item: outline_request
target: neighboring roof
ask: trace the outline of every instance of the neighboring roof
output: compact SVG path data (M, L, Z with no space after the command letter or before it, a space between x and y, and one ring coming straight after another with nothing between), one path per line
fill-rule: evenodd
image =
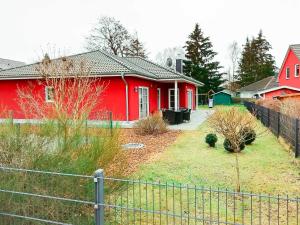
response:
M298 58L300 61L300 44L295 44L293 45L288 46L290 47L290 48Z
M18 61L7 59L0 58L0 70L8 69L11 68L19 66L25 65L25 63Z
M217 95L222 93L225 94L232 96L233 93L229 90L224 90L217 92L211 95Z
M191 82L200 86L202 86L202 83L192 78L176 72L169 68L158 65L150 61L140 57L121 57L113 55L103 51L99 50L70 56L66 57L76 62L80 62L85 61L91 70L91 75L117 75L122 73L126 74L135 75L139 75L146 78L157 80L181 80ZM39 74L37 70L38 63L33 63L35 64L26 65L0 71L0 79L20 79L39 78Z
M261 94L270 92L282 89L287 89L291 90L298 91L300 92L300 88L297 88L289 86L277 86L279 87L275 87L259 91L258 90L258 94Z
M263 79L253 83L247 86L240 88L239 92L247 91L251 91L255 92L270 88L277 87L278 85L276 81L276 77L274 76L270 76Z

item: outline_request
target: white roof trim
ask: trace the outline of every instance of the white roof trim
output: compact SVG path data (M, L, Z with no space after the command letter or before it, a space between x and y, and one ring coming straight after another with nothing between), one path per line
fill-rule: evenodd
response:
M284 89L288 89L298 91L300 92L300 88L297 88L289 86L278 86L280 87L276 87L260 91L257 92L257 94L261 94L266 93L277 90Z

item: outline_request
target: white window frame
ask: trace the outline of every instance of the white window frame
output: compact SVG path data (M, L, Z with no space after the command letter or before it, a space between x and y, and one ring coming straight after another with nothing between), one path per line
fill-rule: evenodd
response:
M49 96L49 89L52 89L54 94L54 87L50 86L46 86L45 89L45 101L48 102L54 102L54 99L50 99Z
M295 69L294 73L295 77L299 77L300 69L300 65L299 64L295 64L295 66L294 71ZM299 73L297 75L297 66L298 68Z
M187 104L188 102L187 107L188 109L189 99L189 91L191 94L191 108L189 109L193 110L193 90L191 89L187 89Z
M150 94L149 91L149 87L141 86L139 86L138 89L138 95L140 94L139 90L142 89L146 89L147 91L147 113L146 117L148 117L150 112L149 107L150 109L149 94ZM145 117L141 118L141 113L140 104L139 100L138 101L139 115L139 119L145 119L143 118ZM140 98L140 96L138 96L138 99L141 99Z
M157 88L157 96L158 94L157 99L157 109L160 110L161 110L161 88Z
M287 80L290 79L290 67L286 67L285 74L286 72L286 78ZM289 74L288 76L288 72L289 70Z
M169 88L168 91L168 107L171 111L172 107L171 109L171 100L170 102L171 98L170 92L173 90L174 90L174 96L175 94L175 88ZM179 88L177 88L178 93L178 97L177 106L179 110L180 102L180 92ZM175 104L175 100L174 103ZM174 106L175 109L175 105Z

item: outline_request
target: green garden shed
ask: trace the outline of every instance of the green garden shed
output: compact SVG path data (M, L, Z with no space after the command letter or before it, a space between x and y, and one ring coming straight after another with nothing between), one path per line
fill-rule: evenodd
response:
M213 104L216 105L231 105L232 103L232 98L231 94L226 92L227 91L222 91L218 92L214 94L213 95Z

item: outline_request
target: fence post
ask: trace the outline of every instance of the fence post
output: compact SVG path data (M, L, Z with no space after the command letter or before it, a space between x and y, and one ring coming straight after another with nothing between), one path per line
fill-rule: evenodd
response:
M270 126L270 108L268 108L267 111L267 122L269 128Z
M95 187L95 219L96 225L104 225L104 173L102 169L98 169L95 173L94 177Z
M279 138L280 134L280 117L281 113L279 112L278 111L277 122L277 126L278 124L277 129L277 138Z
M112 119L112 112L109 112L110 128L110 133L112 137L113 122Z
M295 139L295 157L297 158L299 155L299 119L296 119L296 125L295 136L296 134Z

